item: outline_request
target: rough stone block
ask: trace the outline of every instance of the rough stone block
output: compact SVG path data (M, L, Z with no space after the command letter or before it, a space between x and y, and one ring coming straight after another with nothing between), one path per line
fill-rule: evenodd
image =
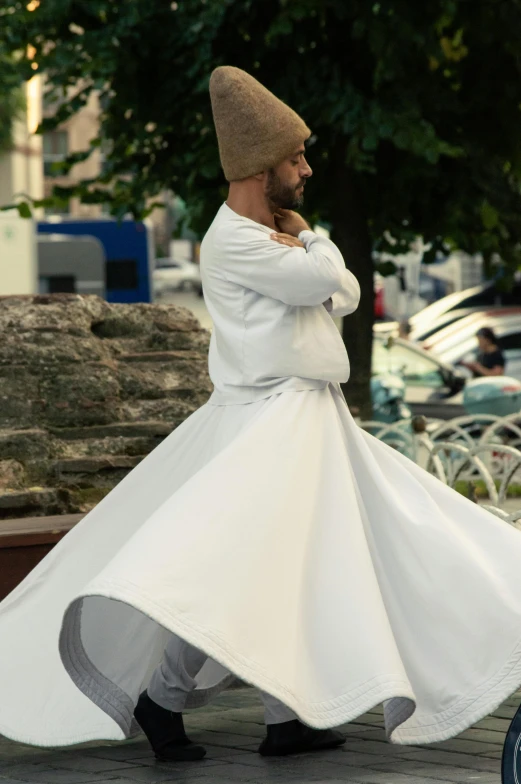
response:
M207 351L209 336L188 310L167 305L137 304L112 304L92 295L59 294L0 298L0 326L3 338L0 348L0 461L16 461L22 468L3 462L0 487L29 492L34 485L56 491L56 495L9 495L1 515L33 515L86 510L124 477L147 454L181 422L208 399L212 389L207 372ZM44 505L40 511L33 507L39 497Z
M69 495L65 489L39 488L0 492L0 519L5 519L28 516L41 516L61 514L65 514L71 511Z
M0 490L13 489L17 489L23 485L25 477L25 471L23 466L20 462L10 459L8 460L0 460Z
M87 361L102 361L110 358L111 354L102 341L93 341L91 336L77 336L66 333L60 335L58 341L56 331L41 332L35 331L12 336L0 346L0 368L35 367L43 365L50 365L54 367L63 363L79 363Z
M11 458L23 462L28 459L39 458L44 458L48 456L50 452L52 439L46 431L42 429L28 429L24 430L0 430L0 458L8 459Z
M95 296L83 296L75 294L55 294L51 295L15 296L2 298L0 305L0 329L3 335L8 332L22 333L36 330L80 335L90 333L93 321L101 320L107 308L107 304L102 298Z
M178 330L170 331L156 331L149 335L145 342L145 349L153 351L164 351L195 350L204 354L207 352L210 340L210 335L206 330L201 329L192 331L182 331Z

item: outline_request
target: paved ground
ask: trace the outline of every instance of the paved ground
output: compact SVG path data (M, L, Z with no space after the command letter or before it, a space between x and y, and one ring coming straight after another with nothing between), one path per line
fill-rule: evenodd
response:
M293 784L341 784L439 784L444 783L499 784L501 750L507 726L521 699L521 693L510 699L492 715L454 739L426 747L405 747L388 744L383 736L381 708L376 708L344 728L349 739L342 750L288 758L264 759L255 752L264 733L261 706L255 691L245 688L224 693L210 707L188 714L186 724L191 737L206 746L208 753L204 762L171 764L156 763L143 737L122 743L92 743L60 750L48 750L25 746L0 738L0 784L19 784L24 781L45 784L130 784L164 782L175 782L179 784L231 784L235 782Z

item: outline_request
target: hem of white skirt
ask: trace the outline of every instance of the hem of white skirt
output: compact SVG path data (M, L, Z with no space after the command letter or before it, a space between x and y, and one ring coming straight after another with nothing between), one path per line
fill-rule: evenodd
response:
M122 742L129 739L132 735L125 735L117 724L114 724L114 731L107 731L107 724L89 728L88 732L72 735L54 736L50 738L14 731L11 727L0 723L0 735L15 742L42 748L49 748L64 747L96 741L117 741Z
M256 663L244 657L206 629L198 629L192 620L188 622L161 606L152 598L144 595L142 590L129 582L106 580L96 584L96 589L74 600L66 611L60 637L60 653L65 669L78 688L113 719L126 735L131 731L131 715L128 695L112 683L107 689L107 678L97 670L86 656L81 639L80 622L82 601L90 596L104 597L110 600L124 602L200 649L243 681L271 694L295 711L305 723L318 728L337 726L350 721L384 701L400 697L401 714L408 718L414 711L414 701L409 682L393 674L379 676L359 685L340 697L311 705L303 705L289 690L267 673ZM199 695L197 701L199 705L209 702L207 690L202 695L198 689ZM190 699L186 707L197 707ZM208 691L221 691L219 686Z
M230 649L229 645L206 629L199 628L193 620L178 615L143 593L142 589L127 581L104 580L97 583L91 595L100 596L128 604L205 652L244 681L270 693L296 712L303 721L317 728L337 726L351 721L381 702L388 701L385 712L386 731L392 743L422 745L441 741L455 736L494 710L521 685L521 641L517 644L506 662L494 675L456 703L427 724L412 721L409 727L398 728L413 716L415 709L415 697L409 681L391 673L379 676L333 699L311 704L302 704L299 699L255 662ZM77 659L73 652L80 641L79 629L69 622L70 614L77 617L77 610L85 597L79 597L69 608L65 616L62 632L68 639L71 654L78 664L82 654ZM79 689L92 699L91 689L94 685L98 700L105 677L97 684L89 680L93 675L92 670L72 673L69 665L63 662Z

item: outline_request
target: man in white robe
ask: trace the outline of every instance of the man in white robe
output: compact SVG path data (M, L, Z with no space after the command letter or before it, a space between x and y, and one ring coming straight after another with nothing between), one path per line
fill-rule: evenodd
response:
M211 403L250 403L284 391L323 388L336 373L339 380L347 380L349 369L348 359L330 314L341 315L354 311L359 299L359 286L333 242L315 234L295 210L303 205L305 185L312 172L306 160L304 143L311 134L300 118L250 76L236 68L222 67L213 72L210 88L224 171L230 183L229 195L202 243L201 262L206 300L215 325L210 351L210 374L215 387ZM205 748L190 742L184 731L182 715L188 696L196 687L196 677L209 657L174 634L165 649L164 657L138 702L134 715L150 741L158 758L170 760L196 760L205 757ZM262 755L271 756L329 749L342 745L345 739L338 731L312 729L298 720L297 715L280 701L261 690L268 734L258 750ZM289 305L324 305L318 325L315 309L302 319L301 337L309 346L308 362L302 357L302 345L295 346L293 325L283 323ZM216 265L225 276L229 291L218 291L219 283L211 271ZM244 311L258 308L258 317L245 329ZM322 337L326 325L330 342L321 340L320 351L312 351L318 331ZM246 357L252 370L247 378L242 357ZM237 298L250 298L247 304L238 306ZM274 340L267 332L274 330ZM295 370L291 372L292 354Z
M77 525L0 604L0 733L20 742L48 746L131 737L140 723L159 758L200 760L205 750L185 738L181 710L202 706L235 675L263 692L268 730L261 754L279 754L333 747L343 740L334 729L382 703L386 736L395 743L425 745L456 736L492 711L521 685L521 534L356 425L339 387L350 376L347 352L331 316L350 314L358 305L359 287L332 241L315 235L296 212L310 172L303 149L310 132L300 118L243 71L222 67L211 78L211 96L223 167L231 190L203 241L201 263L205 299L214 324L208 363L215 390L208 402L176 428ZM508 735L503 766L505 784L521 779L521 710Z

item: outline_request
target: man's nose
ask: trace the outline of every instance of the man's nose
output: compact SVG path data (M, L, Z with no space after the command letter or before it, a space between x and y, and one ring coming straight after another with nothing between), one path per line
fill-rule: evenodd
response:
M303 162L303 167L301 171L301 177L303 178L307 178L311 177L313 173L311 168L305 159Z

